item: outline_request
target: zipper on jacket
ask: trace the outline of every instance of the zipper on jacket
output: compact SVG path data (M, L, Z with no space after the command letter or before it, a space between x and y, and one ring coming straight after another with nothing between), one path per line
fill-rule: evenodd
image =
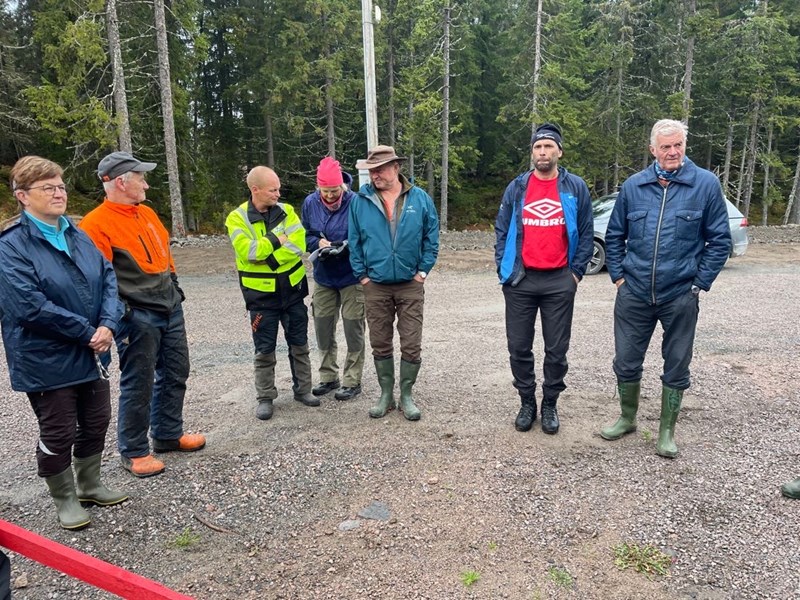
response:
M152 257L144 241L141 236L139 234L138 238L143 247L144 250L147 256L147 259L150 264L154 264L153 263Z
M654 254L652 266L651 285L651 294L652 304L656 305L656 292L655 288L656 282L656 267L661 227L665 208L665 204L669 182L663 189L661 206L655 239Z

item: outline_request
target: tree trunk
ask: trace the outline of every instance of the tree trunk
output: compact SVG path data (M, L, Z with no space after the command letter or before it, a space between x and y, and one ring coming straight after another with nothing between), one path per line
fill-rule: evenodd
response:
M426 162L426 167L427 189L428 193L432 199L435 199L435 185L434 166L432 160L428 159Z
M800 189L800 145L798 145L798 152L795 172L794 175L792 189L788 199L787 206L783 219L783 224L800 224L800 204L797 200L798 192Z
M541 48L543 5L543 0L538 0L537 7L537 12L535 38L534 65L533 76L533 85L531 101L531 113L532 115L531 138L536 131L538 116L538 89L541 67ZM534 169L534 163L532 154L531 152L530 163L530 168Z
M747 162L748 148L748 141L750 134L750 129L752 125L750 123L745 133L745 137L739 169L739 174L736 195L735 204L737 208L741 208L742 196L742 192L744 188L746 180L746 175L745 171Z
M757 100L752 112L752 124L748 146L747 165L745 169L745 178L743 194L743 207L742 211L748 218L755 177L755 164L757 152L758 132L760 114L760 104Z
M164 0L154 0L155 25L158 56L158 64L162 114L164 126L164 136L166 159L168 173L173 236L181 239L186 237L179 177L175 130L173 113L171 81L166 26Z
M334 104L332 94L332 88L333 82L330 76L327 76L325 85L326 103L327 125L327 135L328 155L332 158L336 159L336 146L334 122Z
M107 0L106 7L106 20L109 51L113 80L113 100L118 123L118 133L119 149L125 152L132 153L132 144L123 64L119 31L119 24L116 7L116 0Z
M726 140L725 153L722 182L723 194L727 197L729 193L730 169L732 157L732 150L734 134L734 123L731 117L729 121Z
M762 225L766 226L768 223L768 216L770 205L771 204L768 196L770 180L770 163L772 147L773 133L773 124L770 120L768 127L768 134L766 154L764 162L764 180L762 198Z
M685 65L683 99L682 111L683 115L682 120L684 124L688 125L691 108L692 74L693 70L693 56L695 41L695 36L693 34L688 37L686 44L686 61ZM696 12L696 0L688 0L688 13L689 17L693 17Z
M448 213L448 184L449 162L449 118L450 96L450 23L451 13L449 0L445 0L444 29L444 35L443 50L444 54L443 97L442 132L442 166L440 196L440 227L442 231L447 231Z
M273 129L271 116L268 112L264 117L267 152L267 166L273 169L275 164L274 157L274 142Z

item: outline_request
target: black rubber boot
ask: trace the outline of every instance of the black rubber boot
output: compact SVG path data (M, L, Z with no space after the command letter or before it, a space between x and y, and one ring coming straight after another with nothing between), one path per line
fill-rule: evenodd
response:
M537 405L535 396L532 395L528 397L521 397L521 406L515 421L515 428L517 431L526 432L530 430L536 419L537 411Z

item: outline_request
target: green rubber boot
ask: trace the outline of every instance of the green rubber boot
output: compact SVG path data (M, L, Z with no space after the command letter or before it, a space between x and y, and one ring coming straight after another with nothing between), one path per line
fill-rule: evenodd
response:
M600 434L602 438L613 441L619 439L626 434L635 432L637 427L636 416L638 411L641 386L640 380L633 382L618 382L618 391L620 398L621 414L617 421L612 425L601 430Z
M786 483L782 485L781 490L783 495L789 498L796 499L800 499L800 477L794 480Z
M122 492L109 490L100 482L101 453L85 458L74 458L73 463L75 471L77 495L79 502L90 503L102 506L109 506L121 503L128 499L128 495Z
M70 466L60 474L45 478L47 484L57 509L59 522L64 529L73 530L82 529L90 524L91 518L88 512L82 508L77 498L72 467Z
M678 415L680 411L683 394L683 390L662 386L662 401L660 421L659 436L656 448L656 453L661 456L669 458L677 457L678 449L674 441L674 430Z
M400 408L407 420L416 421L421 418L421 413L417 406L414 404L412 396L412 388L416 381L418 373L420 369L421 363L412 363L401 359L400 368Z
M393 392L395 380L394 365L394 361L392 356L385 358L375 358L374 361L377 377L381 388L381 395L378 403L369 409L369 416L373 418L381 418L396 407Z

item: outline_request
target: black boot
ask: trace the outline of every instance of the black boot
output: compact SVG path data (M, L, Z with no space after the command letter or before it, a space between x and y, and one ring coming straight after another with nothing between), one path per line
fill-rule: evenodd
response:
M536 419L537 407L535 396L532 395L528 397L521 397L521 407L515 421L515 428L517 431L526 432L530 430Z
M545 397L542 401L541 426L544 433L552 435L557 433L560 425L556 406L557 402L557 396L552 398Z

